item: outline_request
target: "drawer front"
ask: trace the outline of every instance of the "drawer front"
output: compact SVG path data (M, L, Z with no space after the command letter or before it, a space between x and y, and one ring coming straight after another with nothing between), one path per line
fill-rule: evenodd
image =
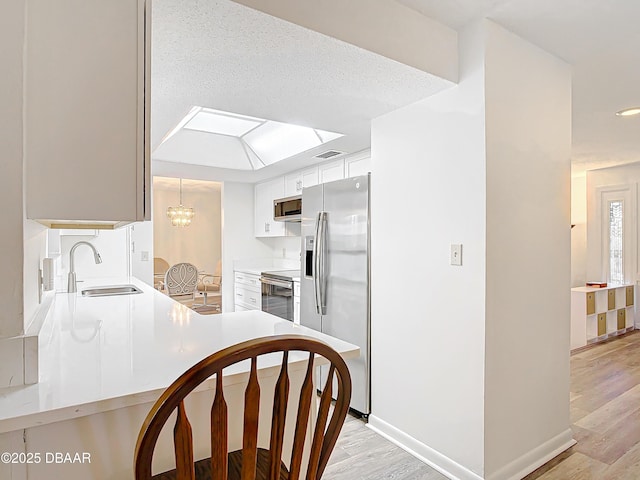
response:
M257 291L251 288L246 288L237 286L235 292L235 304L247 307L248 309L261 310L261 294L259 290Z
M619 309L617 313L617 329L620 330L626 328L626 310L624 309Z
M612 310L615 309L615 289L612 289L608 291L608 310Z
M234 311L238 312L242 311L246 311L250 310L250 309L242 305L237 304L235 305L234 306Z
M240 272L235 272L235 283L239 284L252 286L260 288L260 278L258 275L248 274Z
M590 292L586 294L586 311L587 315L595 314L595 292Z
M626 289L626 306L632 306L634 303L634 286L627 286Z
M597 330L597 335L600 336L606 334L607 330L607 328L606 313L600 313L599 315L598 313Z

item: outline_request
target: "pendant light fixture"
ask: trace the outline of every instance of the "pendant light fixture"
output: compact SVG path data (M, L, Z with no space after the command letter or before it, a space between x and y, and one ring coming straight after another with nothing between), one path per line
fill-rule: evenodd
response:
M193 209L194 208L184 207L182 203L182 180L180 177L180 185L179 189L180 195L179 202L179 206L175 207L168 207L167 211L167 215L171 222L173 226L185 227L190 225L195 213Z

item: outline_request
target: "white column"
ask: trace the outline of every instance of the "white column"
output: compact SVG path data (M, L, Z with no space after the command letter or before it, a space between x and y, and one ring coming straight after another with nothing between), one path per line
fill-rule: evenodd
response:
M20 335L23 331L23 135L23 55L25 4L24 0L5 0L0 7L0 62L3 72L0 87L0 154L1 158L0 191L0 205L2 205L2 233L0 237L0 250L2 254L2 270L0 280L0 338Z
M460 34L460 85L374 120L372 127L372 411L370 424L445 472L462 479L506 478L534 468L571 443L569 424L569 291L570 271L569 214L570 70L562 62L487 20L470 26ZM450 244L462 244L462 266L450 266Z

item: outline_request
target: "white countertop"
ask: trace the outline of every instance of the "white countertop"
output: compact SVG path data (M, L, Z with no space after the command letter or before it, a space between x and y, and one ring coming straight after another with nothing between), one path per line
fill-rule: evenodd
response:
M633 286L633 284L610 284L606 287L586 287L588 286L580 287L575 287L571 288L571 291L576 292L587 293L599 291L609 290L629 286Z
M235 268L235 272L255 275L260 276L262 272L269 271L275 272L282 271L288 271L295 270L295 268L273 267L265 267L261 268L253 267L243 267L239 268ZM300 282L300 274L292 277L293 282Z
M347 358L358 356L358 347L260 311L250 311L212 315L200 315L134 278L94 282L95 285L134 284L143 290L142 294L86 298L78 294L58 293L40 333L39 340L40 383L0 390L0 433L82 416L152 401L173 381L191 366L212 353L228 346L257 337L285 334L304 334L323 340ZM92 285L85 281L79 291Z

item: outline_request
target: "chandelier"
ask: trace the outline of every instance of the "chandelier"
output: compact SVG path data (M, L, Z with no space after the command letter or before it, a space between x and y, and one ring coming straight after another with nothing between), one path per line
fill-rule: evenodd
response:
M179 206L175 207L167 207L167 215L171 222L173 226L185 227L191 224L191 222L195 214L193 208L184 207L182 203L182 179L180 178L180 190Z

